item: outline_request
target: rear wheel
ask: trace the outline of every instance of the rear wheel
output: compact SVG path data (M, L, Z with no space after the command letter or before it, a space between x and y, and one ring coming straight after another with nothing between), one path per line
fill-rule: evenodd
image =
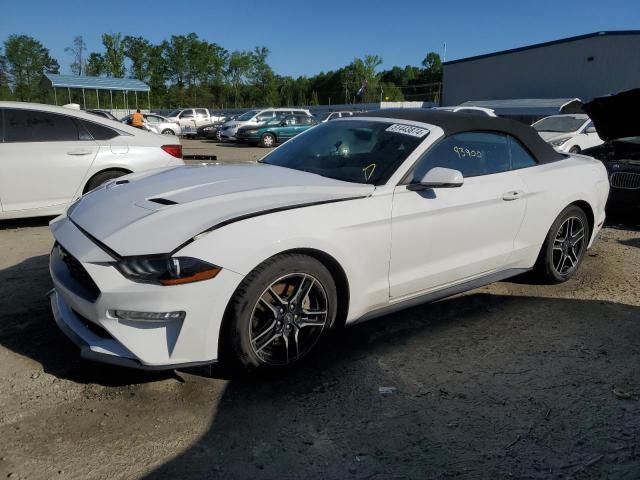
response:
M282 254L267 260L248 275L236 292L230 305L226 336L234 356L245 369L287 367L296 363L313 351L319 341L335 322L337 309L337 294L334 280L325 266L314 258L298 254Z
M86 185L83 193L86 193L102 185L111 180L128 174L129 173L121 170L109 170L107 171L101 172L92 177Z
M588 243L589 225L586 215L582 209L575 205L571 205L561 212L553 224L548 233L542 248L535 268L541 279L547 283L562 283L571 278L576 272L584 257Z
M274 146L276 142L276 139L274 135L270 133L266 133L261 136L260 146L267 148L270 148Z

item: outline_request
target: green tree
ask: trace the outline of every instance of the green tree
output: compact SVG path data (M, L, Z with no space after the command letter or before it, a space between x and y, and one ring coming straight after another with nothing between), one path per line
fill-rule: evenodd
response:
M82 75L86 75L86 45L81 35L79 35L74 37L72 45L65 48L65 52L70 54L73 58L70 68L73 74L80 76Z
M435 52L429 52L425 57L422 62L423 67L425 68L426 80L430 82L442 82L442 64L441 59L439 54Z
M102 34L102 42L106 52L102 55L104 62L104 72L107 77L113 77L122 78L125 74L125 52L121 33Z
M102 55L96 52L91 52L88 57L86 69L85 71L88 76L101 76L105 71L105 66L104 59Z
M32 101L43 97L39 84L43 73L59 73L59 63L49 55L49 50L34 38L24 35L10 35L4 43L4 53L3 61L6 65L5 71L15 97L22 101Z
M9 100L13 99L13 95L9 83L9 77L7 63L2 53L2 51L0 48L0 100Z
M233 91L235 107L238 107L240 88L246 80L246 78L252 67L252 58L251 53L235 51L230 54L227 70L227 75Z
M125 36L122 40L122 45L125 57L129 59L131 64L129 71L130 76L139 80L144 81L149 77L150 69L150 59L152 46L149 41L142 37Z

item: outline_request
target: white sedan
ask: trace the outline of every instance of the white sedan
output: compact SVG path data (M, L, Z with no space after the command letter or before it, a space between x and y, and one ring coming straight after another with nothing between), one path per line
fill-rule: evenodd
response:
M544 140L561 152L572 153L579 153L586 149L602 144L603 140L599 136L590 118L585 114L564 114L546 117L534 123L532 126Z
M542 281L556 284L572 277L603 225L609 185L604 165L588 157L562 154L549 147L530 127L505 119L421 110L384 110L324 123L281 145L258 163L175 168L158 173L130 175L85 195L50 225L56 240L49 263L54 285L50 298L54 316L61 329L80 346L84 358L142 368L165 368L233 359L248 369L290 366L308 354L328 331L423 302L435 300L535 269Z
M181 143L177 140L148 133L93 114L72 109L31 103L15 102L0 102L0 219L54 215L62 213L76 198L110 180L134 172L163 167L183 165Z

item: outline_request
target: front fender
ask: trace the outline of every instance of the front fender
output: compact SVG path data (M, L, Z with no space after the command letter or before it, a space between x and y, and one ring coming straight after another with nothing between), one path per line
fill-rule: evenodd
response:
M335 259L345 272L350 288L351 299L348 320L365 313L369 306L385 305L388 300L388 265L390 253L391 225L391 194L385 194L342 202L317 205L258 216L232 223L198 238L174 254L196 257L245 276L267 259L289 250L312 249L325 253Z

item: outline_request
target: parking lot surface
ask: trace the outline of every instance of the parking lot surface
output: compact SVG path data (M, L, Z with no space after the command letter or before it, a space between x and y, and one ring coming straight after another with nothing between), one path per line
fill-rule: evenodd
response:
M355 326L329 339L312 358L295 370L271 376L247 377L232 375L218 367L151 374L82 361L75 346L55 327L45 293L51 288L46 259L53 242L45 219L0 222L0 478L158 479L233 478L247 479L382 478L595 478L640 479L640 226L631 221L606 227L575 278L562 285L540 287L527 278L515 278L430 305L418 307ZM225 162L258 159L266 150L185 140L185 152L206 151Z

